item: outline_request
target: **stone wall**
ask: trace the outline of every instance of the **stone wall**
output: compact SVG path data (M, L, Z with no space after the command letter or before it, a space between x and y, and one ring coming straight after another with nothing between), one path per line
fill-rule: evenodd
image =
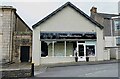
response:
M24 45L20 42L22 44L16 44L16 42L13 42L17 39L18 40L24 39L24 37L29 36L31 36L27 38L30 39L30 43L31 44L27 45L31 47L31 50L29 51L32 51L32 31L27 25L19 16L16 12L16 9L11 6L0 6L0 50L1 56L0 58L2 58L0 61L1 63L14 62L14 60L16 60L16 62L20 62L20 57L20 53L17 53L15 52L20 52L20 49L19 49L16 51L16 48L22 46L20 45ZM26 35L26 34L21 35L22 37L14 39L14 37L16 37L19 35L14 35L14 32L21 32L19 33L24 32L30 32L30 35ZM31 53L30 52L30 57L31 57ZM16 58L17 57L17 59L19 60L14 59ZM19 54L18 58L17 56Z
M0 65L2 62L2 55L1 57L2 53L2 35L3 37L2 28L2 10L0 8Z
M4 63L7 62L11 61L10 58L11 58L12 48L12 34L14 23L13 22L13 18L14 12L15 10L10 7L6 7L5 9L3 6L2 11L2 17L1 15L2 21L2 27L1 25L2 31L2 38L1 36L2 40L2 59Z
M29 62L31 62L32 54L32 33L30 32L14 32L14 34L13 41L14 39L13 44L13 53L14 51L13 56L13 62L17 62L15 63L20 62L21 62L20 58L21 56L20 55L21 51L20 50L21 46L30 46L29 58Z
M12 70L6 71L2 71L2 79L9 78L20 78L27 77L31 77L31 69L25 69L21 70Z

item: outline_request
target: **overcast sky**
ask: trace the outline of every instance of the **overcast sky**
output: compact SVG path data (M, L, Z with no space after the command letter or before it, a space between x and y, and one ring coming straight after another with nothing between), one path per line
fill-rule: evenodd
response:
M36 23L49 14L58 8L62 5L69 1L70 2L72 3L84 12L89 15L90 15L90 10L92 6L93 8L93 6L98 8L98 12L103 13L107 13L118 14L118 1L120 0L104 0L106 1L100 0L0 0L0 5L8 6L12 6L17 9L17 12L22 19L31 27L32 25Z

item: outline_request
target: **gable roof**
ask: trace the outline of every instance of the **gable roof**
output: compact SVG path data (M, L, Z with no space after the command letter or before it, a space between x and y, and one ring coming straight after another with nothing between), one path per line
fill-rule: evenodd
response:
M0 6L0 9L4 9L2 10L7 9L14 10L14 12L17 17L18 18L19 18L26 27L32 32L31 28L27 25L23 19L18 15L16 11L17 11L16 8L15 8L12 6Z
M32 30L23 20L15 11L15 14L22 22L27 28L28 29L32 32Z
M92 23L96 25L101 29L105 28L100 24L94 20L82 11L74 5L72 3L68 2L66 3L60 7L56 10L54 11L50 14L38 22L32 26L33 30L35 28L50 18L59 12L63 9L68 6L72 8L77 12L87 19Z

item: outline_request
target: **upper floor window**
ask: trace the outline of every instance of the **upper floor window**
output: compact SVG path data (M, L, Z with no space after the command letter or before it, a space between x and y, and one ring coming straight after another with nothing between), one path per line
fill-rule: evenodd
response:
M116 37L116 44L119 45L120 45L120 37Z
M115 31L119 31L120 29L120 20L115 20L114 23Z

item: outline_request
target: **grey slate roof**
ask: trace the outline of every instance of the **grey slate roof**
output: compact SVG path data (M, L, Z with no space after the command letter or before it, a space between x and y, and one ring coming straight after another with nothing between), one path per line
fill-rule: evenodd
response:
M55 15L57 13L63 9L68 6L72 8L76 11L87 19L92 23L96 25L101 29L105 28L100 24L94 20L82 11L70 2L68 2L66 3L60 7L56 10L54 11L50 14L38 22L32 26L33 30L35 28L47 20L51 17Z
M112 17L120 16L120 15L114 14L101 13L96 13L99 15L105 18L109 18L108 19Z

